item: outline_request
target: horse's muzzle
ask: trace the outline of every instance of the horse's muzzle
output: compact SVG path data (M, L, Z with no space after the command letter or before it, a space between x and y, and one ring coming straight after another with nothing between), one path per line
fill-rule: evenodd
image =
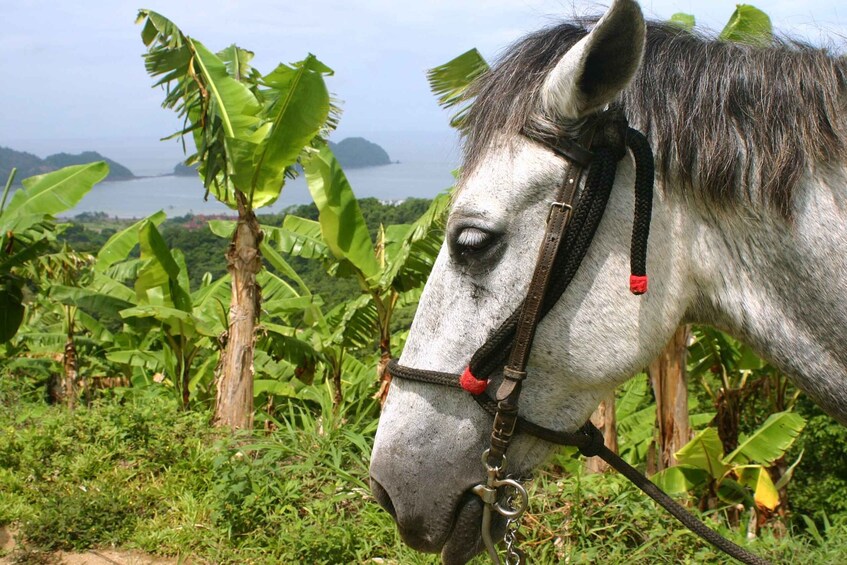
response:
M429 553L438 553L441 549L443 545L443 540L434 540L427 535L423 528L423 521L414 519L399 519L397 512L389 494L386 490L378 481L370 477L371 491L377 503L391 515L398 527L398 530L404 542L409 546L417 551Z

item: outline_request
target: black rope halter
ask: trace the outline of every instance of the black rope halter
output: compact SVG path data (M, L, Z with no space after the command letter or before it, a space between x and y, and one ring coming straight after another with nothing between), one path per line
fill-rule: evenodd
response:
M764 565L768 562L717 534L604 445L603 434L589 421L574 433L553 430L528 421L518 415L518 402L529 353L537 324L555 305L574 277L591 243L605 211L615 178L617 163L630 149L635 161L635 210L632 236L630 290L637 295L647 291L646 254L652 206L654 167L652 152L644 135L628 126L621 115L609 121L589 151L573 141L544 139L525 130L525 136L548 147L568 162L566 174L550 210L545 236L527 296L514 312L473 355L466 370L462 375L404 367L394 359L387 364L391 377L466 389L481 407L495 417L486 459L489 470L500 470L515 432L528 434L555 444L576 446L584 456L598 456L625 476L692 531L722 551L740 561L752 565ZM491 377L499 372L504 376L494 398L485 393Z

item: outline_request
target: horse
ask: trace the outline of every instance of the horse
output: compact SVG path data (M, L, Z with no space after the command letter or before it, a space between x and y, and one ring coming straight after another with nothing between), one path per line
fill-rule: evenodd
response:
M555 188L561 183L568 161L524 133L529 129L584 144L609 112L622 111L630 125L647 135L656 157L656 186L648 248L650 291L637 297L627 291L635 166L628 156L619 161L611 194L596 233L570 285L536 327L519 411L524 418L552 430L574 431L586 421L601 399L656 358L681 323L711 324L744 341L782 370L832 417L847 424L847 242L847 59L796 41L778 38L767 45L731 43L666 23L646 22L635 0L616 0L599 19L567 22L531 34L513 45L473 87L474 101L464 123L463 167L445 227L445 240L425 287L399 363L414 368L460 374L472 355L512 313L526 295ZM443 563L465 563L482 550L480 523L483 505L472 490L487 474L479 459L487 444L493 421L465 391L395 377L381 415L369 466L374 499L392 514L404 542L418 551L440 553ZM543 462L556 446L535 437L518 433L509 449L507 471L521 476Z

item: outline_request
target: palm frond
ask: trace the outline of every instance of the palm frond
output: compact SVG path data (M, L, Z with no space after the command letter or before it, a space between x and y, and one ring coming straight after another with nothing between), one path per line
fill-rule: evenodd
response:
M427 76L432 92L438 96L438 103L447 110L459 106L455 114L451 118L451 126L461 130L471 103L469 88L474 81L489 70L489 65L475 47L453 59L428 71Z

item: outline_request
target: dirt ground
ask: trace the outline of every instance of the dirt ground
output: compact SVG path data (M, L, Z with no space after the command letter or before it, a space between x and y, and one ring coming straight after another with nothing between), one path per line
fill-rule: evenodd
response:
M28 563L40 563L52 565L176 565L178 560L152 556L136 551L129 551L106 549L94 550L83 553L62 552L33 555L31 559L22 561ZM16 556L23 557L20 552L16 553L15 532L6 527L0 527L0 554L6 553L6 557L0 558L0 565L12 565L17 561ZM183 560L183 564L191 561Z

